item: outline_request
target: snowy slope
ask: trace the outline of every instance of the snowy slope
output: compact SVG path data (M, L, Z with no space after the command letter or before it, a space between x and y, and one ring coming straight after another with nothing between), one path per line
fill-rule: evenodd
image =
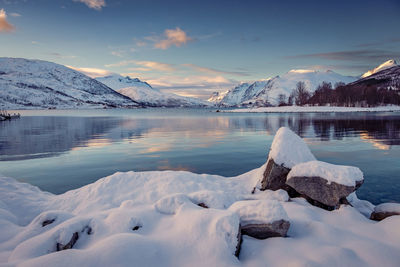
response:
M31 60L19 58L0 58L0 107L9 109L18 108L81 108L111 106L112 107L135 107L139 105L130 99L118 93L101 83L79 72L58 64L39 60Z
M147 83L143 82L136 78L132 79L129 77L124 77L117 74L97 78L95 79L120 93L136 101L144 104L150 106L181 107L208 106L211 104L200 99L193 98L181 96L175 94L169 93L165 93L153 88Z
M213 92L207 101L211 103L219 103L225 96L228 92L229 91L224 91L226 92Z
M392 67L381 70L371 75L356 81L347 85L349 87L366 87L371 86L375 87L379 89L383 89L400 90L400 66L397 65Z
M398 66L395 60L391 59L383 63L377 67L373 69L368 71L361 76L363 78L365 78L383 70L388 69L393 67Z
M357 78L341 75L332 71L296 70L292 70L282 75L269 79L255 82L251 84L243 83L228 92L219 104L227 106L251 105L258 101L265 103L268 101L271 105L278 105L278 96L283 93L287 98L296 86L297 82L301 81L305 82L306 88L312 93L323 81L332 83L332 85L338 82L342 82L346 83L353 82Z

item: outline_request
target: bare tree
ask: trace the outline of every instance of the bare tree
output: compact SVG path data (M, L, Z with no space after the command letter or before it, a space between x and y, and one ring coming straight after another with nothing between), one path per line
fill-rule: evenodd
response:
M286 95L284 94L279 94L278 97L278 105L281 106L285 106L287 105L286 100Z
M296 88L294 91L295 101L296 105L301 105L299 106L305 105L310 97L310 93L307 90L304 82L301 81L296 84Z

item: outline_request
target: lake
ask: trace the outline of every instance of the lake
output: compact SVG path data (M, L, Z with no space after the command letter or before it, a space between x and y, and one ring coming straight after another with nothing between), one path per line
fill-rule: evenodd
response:
M93 182L102 177L121 171L184 170L199 173L216 174L229 177L238 175L258 167L265 163L275 132L282 126L287 126L304 138L317 159L331 163L356 166L363 171L366 183L357 191L359 197L377 203L392 201L400 202L400 112L374 113L299 113L295 114L271 113L216 113L209 110L183 109L153 109L117 110L76 110L20 111L23 116L19 119L0 123L0 173L37 186L43 190L58 194Z

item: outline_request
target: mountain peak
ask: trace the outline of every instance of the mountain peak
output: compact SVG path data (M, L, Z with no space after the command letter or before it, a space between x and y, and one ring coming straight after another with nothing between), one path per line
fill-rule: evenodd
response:
M392 67L397 66L397 62L393 59L390 59L381 64L377 67L373 69L368 71L361 76L363 78L365 78L374 74L378 72Z

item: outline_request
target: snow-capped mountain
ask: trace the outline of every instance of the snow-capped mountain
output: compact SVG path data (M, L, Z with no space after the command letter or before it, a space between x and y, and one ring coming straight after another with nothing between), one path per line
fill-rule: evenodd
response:
M219 103L225 96L228 92L229 91L224 91L226 92L213 92L207 101L211 103Z
M377 67L373 69L368 71L361 76L363 78L365 78L381 71L386 69L391 68L395 66L398 66L395 60L391 59L383 63Z
M297 82L302 81L304 82L308 91L314 92L318 85L320 85L323 81L332 83L333 85L338 82L350 83L356 80L356 77L344 76L329 70L327 71L303 70L292 70L282 75L268 79L254 82L250 84L246 83L243 83L228 91L227 93L218 104L225 106L229 106L252 105L260 102L264 105L269 104L274 105L278 105L278 98L281 93L288 98L292 91L296 86Z
M383 89L400 90L400 66L396 65L394 65L394 66L380 70L380 71L361 79L351 83L347 85L350 86L358 86L367 87L372 86L377 88L378 89Z
M120 94L103 84L79 72L58 64L40 60L31 60L19 58L0 58L0 108L13 109L24 108L79 108L102 107L137 107L139 104L127 97Z
M119 93L128 97L135 101L136 101L148 106L161 107L193 107L210 106L210 103L207 102L200 99L181 96L175 94L162 92L152 87L152 86L145 82L140 81L138 78L133 79L129 77L124 77L118 74L114 74L108 76L96 78L99 82L103 83L113 89Z

